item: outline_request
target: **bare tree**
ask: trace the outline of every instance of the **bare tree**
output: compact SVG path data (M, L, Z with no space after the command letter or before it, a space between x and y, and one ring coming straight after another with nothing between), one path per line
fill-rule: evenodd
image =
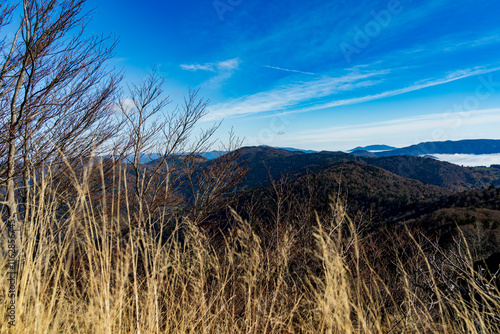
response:
M208 100L198 97L198 90L190 90L182 104L169 110L165 109L171 102L162 89L163 80L154 69L149 77L139 85L130 85L128 91L128 97L121 99L120 106L125 122L124 142L125 160L131 165L130 184L133 188L136 204L135 214L137 221L144 221L146 213L150 214L161 208L170 210L184 208L188 204L197 208L196 215L212 205L231 189L242 176L243 171L234 152L240 143L230 134L230 145L224 148L230 153L209 163L200 155L208 150L214 143L212 138L220 123L215 124L200 132L199 136L194 136L193 131L201 118L207 114Z
M6 152L8 156L0 161L0 185L4 190L0 193L6 198L1 202L8 210L8 222L15 225L17 247L21 248L21 220L18 208L20 203L26 203L32 183L31 173L49 162L63 173L66 164L63 160L71 164L90 155L116 133L118 128L113 120L113 103L121 75L106 67L106 62L113 56L114 42L106 43L108 38L95 36L85 37L85 28L90 16L84 12L84 0L23 0L16 5L23 11L13 38L3 40L0 52L0 152ZM13 11L3 0L0 4L3 24Z
M124 148L125 161L130 164L132 170L130 183L135 197L135 212L139 221L143 221L145 212L154 212L160 205L175 202L172 178L181 167L187 159L182 154L188 150L187 144L189 136L196 122L207 113L205 109L207 101L202 100L196 101L197 96L196 92L190 92L183 108L177 107L169 112L164 109L171 102L168 96L164 96L163 85L163 80L154 69L150 76L139 85L132 84L128 90L128 97L121 100L120 105L125 121L126 129L123 135L128 141ZM211 129L204 136L201 144L205 143L208 138L215 129Z

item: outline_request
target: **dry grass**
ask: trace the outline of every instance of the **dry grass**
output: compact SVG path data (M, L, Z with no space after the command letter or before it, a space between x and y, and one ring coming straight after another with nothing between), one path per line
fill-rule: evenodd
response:
M500 333L500 295L497 289L474 271L465 250L451 255L437 250L431 255L417 238L407 234L407 242L413 249L412 259L395 257L394 277L387 278L376 258L374 245L362 240L340 202L333 203L333 219L326 221L317 220L312 248L299 249L298 234L290 227L281 231L274 246L266 248L250 222L244 221L233 211L234 228L216 243L201 229L187 219L174 219L164 211L139 222L132 217L127 191L125 179L126 173L117 169L112 186L104 182L99 195L89 193L88 178L74 178L75 194L70 198L55 188L55 181L48 176L38 177L36 193L31 199L24 234L24 257L17 282L16 323L14 328L5 321L0 324L1 333ZM9 303L7 273L3 262L0 280L0 306L5 311ZM296 254L309 258L309 265L298 270L292 264ZM440 264L447 263L446 267L436 267L437 254ZM162 228L153 231L153 224Z

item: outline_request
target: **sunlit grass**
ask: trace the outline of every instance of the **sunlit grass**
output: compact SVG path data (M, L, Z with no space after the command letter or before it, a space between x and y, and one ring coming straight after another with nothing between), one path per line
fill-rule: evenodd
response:
M437 271L432 259L412 235L408 235L409 245L414 251L416 269L406 267L404 258L394 258L396 276L389 285L373 255L373 249L366 246L339 201L332 203L333 219L329 221L316 220L313 248L298 249L298 234L291 227L281 230L274 247L265 247L249 221L245 221L233 211L234 228L214 243L205 232L186 218L173 217L161 212L144 216L145 221L137 222L130 213L130 202L125 186L125 172L117 169L114 189L104 184L98 196L89 192L88 179L74 180L75 193L70 199L54 187L55 181L46 176L39 179L36 194L32 197L24 229L24 257L17 282L16 323L14 328L3 320L0 325L3 333L500 333L500 294L495 286L473 271L466 249L453 255L463 257L458 262L450 258L449 282ZM0 307L5 311L9 305L7 271L3 270L0 279ZM297 252L310 259L309 266L298 269L291 265ZM152 223L162 228L151 229Z

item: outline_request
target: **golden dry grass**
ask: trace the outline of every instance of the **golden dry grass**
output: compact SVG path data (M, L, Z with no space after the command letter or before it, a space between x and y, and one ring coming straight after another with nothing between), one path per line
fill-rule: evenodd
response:
M114 187L112 192L103 185L100 195L90 194L87 177L74 182L77 195L65 202L64 195L54 188L55 181L46 176L40 179L25 223L24 240L24 256L17 281L16 326L10 326L7 321L1 321L0 328L1 333L500 333L500 295L497 289L475 273L470 265L464 270L458 267L453 272L467 291L440 284L443 280L420 245L412 236L413 247L421 262L417 266L430 290L424 296L415 284L410 271L401 259L396 283L389 285L371 256L339 202L333 203L334 219L328 222L318 222L314 234L314 248L297 249L296 234L291 227L282 231L272 249L264 248L250 221L244 221L234 212L235 228L215 247L205 232L187 219L174 220L165 213L154 216L165 228L154 233L147 228L152 217L137 225L130 210L126 187ZM4 260L0 277L0 308L5 311L9 305L7 273ZM301 253L313 264L298 271L291 264L293 254ZM125 183L123 171L117 171L116 184Z

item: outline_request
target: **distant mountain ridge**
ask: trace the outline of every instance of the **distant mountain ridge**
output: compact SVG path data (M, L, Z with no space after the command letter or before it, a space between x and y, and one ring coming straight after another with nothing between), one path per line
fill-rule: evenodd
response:
M369 152L372 156L381 157L405 155L418 156L437 154L472 154L476 155L485 154L495 154L500 153L500 140L488 139L477 139L473 140L447 141L440 141L426 142L402 148L400 148L388 151L378 152ZM368 150L360 151L353 151L353 154L367 156Z
M413 156L374 157L364 157L342 152L330 152L306 153L295 151L290 151L268 147L245 147L240 149L241 158L247 161L251 170L248 174L244 183L249 188L257 187L269 181L269 177L277 179L283 176L295 178L310 172L315 172L336 164L355 161L365 164L379 167L397 175L452 190L457 191L486 187L493 183L496 185L500 183L499 177L490 170L478 170L432 159Z
M261 145L260 147L269 147L277 149L280 149L292 152L296 152L311 153L318 153L318 151L310 150L299 149L288 147L273 147L265 145Z
M347 152L351 153L357 151L386 151L398 149L396 147L385 145L368 145L370 146L362 147L357 147L348 151Z
M401 156L403 155L432 157L433 154L471 154L475 155L490 154L500 154L500 140L492 139L467 139L456 141L439 141L425 142L401 148L397 148L392 146L380 144L370 145L362 147L360 146L345 152L364 157L380 157ZM312 153L319 153L319 151L294 148L288 147L275 147L264 145L258 147L267 148L279 149L291 152ZM208 152L202 155L210 160L224 153L219 151L215 154Z
M363 147L359 146L346 152L361 157L382 157L401 156L405 155L412 156L423 156L432 157L432 154L473 154L477 155L486 154L500 154L500 140L490 139L479 139L475 140L445 141L425 142L401 148L397 148L389 145L371 145ZM289 152L310 154L319 153L319 151L293 148L291 147L274 147L260 144L259 148L267 148L281 150ZM214 159L227 153L226 151L222 151L214 150L200 153L201 157L210 160ZM157 153L144 153L140 155L140 163L146 163L158 159L161 155ZM128 158L133 160L133 154Z

